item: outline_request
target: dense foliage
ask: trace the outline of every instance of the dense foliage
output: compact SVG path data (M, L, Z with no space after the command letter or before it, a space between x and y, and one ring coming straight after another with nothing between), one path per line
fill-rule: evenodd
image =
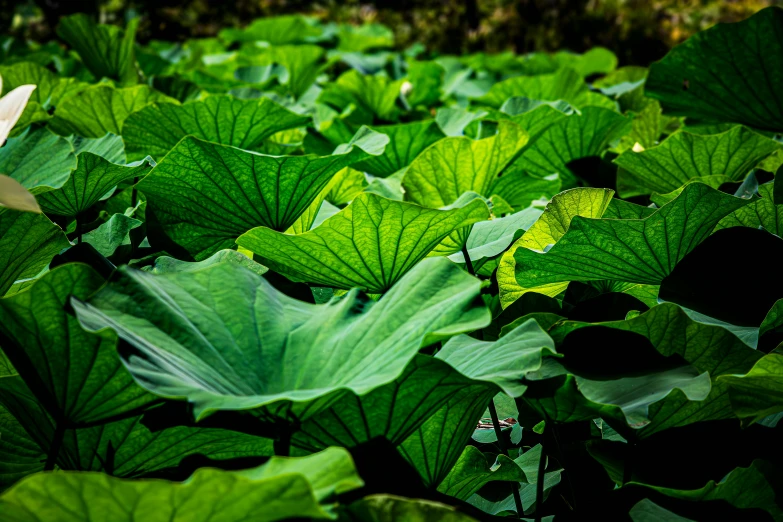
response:
M397 53L384 26L327 26L301 16L259 19L244 29L224 29L217 38L137 45L135 20L122 30L77 14L60 20L57 44L4 46L0 74L0 380L0 521L240 521L306 520L463 522L509 517L543 520L783 520L783 426L783 282L775 265L783 256L783 43L783 9L770 7L737 24L721 24L696 35L649 67L618 67L615 54L599 47L585 53L479 54L420 59L415 49Z

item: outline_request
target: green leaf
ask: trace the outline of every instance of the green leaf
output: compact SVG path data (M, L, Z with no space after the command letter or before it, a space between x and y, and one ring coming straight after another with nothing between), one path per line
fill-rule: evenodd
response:
M666 364L656 366L651 363L641 376L637 372L624 374L623 369L628 363L619 362L598 371L604 376L591 376L590 367L581 366L582 370L573 371L556 391L546 390L537 399L537 407L545 409L552 418L558 420L573 420L593 418L598 414L610 420L619 419L636 430L636 437L644 438L666 429L701 421L731 418L733 414L726 386L718 376L747 372L762 355L724 328L694 321L679 307L670 303L663 303L629 320L598 323L561 322L550 331L558 344L574 332L586 328L611 328L644 336L661 356L669 358ZM644 343L634 343L639 357L643 356ZM523 398L533 401L533 386ZM677 358L689 365L690 370L678 362ZM568 352L562 362L568 367ZM623 412L622 417L613 407L619 407ZM600 350L597 346L584 349ZM705 376L710 383L702 382Z
M220 31L219 38L228 44L236 42L251 42L260 41L267 42L272 45L279 45L303 42L320 35L322 30L310 22L303 15L282 16L258 18L243 29L226 28Z
M54 256L70 245L62 229L53 223L45 215L0 208L0 296L5 295L15 281L35 277L46 267Z
M490 197L499 196L505 201L516 211L527 208L534 202L540 200L548 200L561 191L561 181L559 175L555 174L541 178L531 176L521 171L508 172L495 179L489 189Z
M31 62L20 62L12 65L0 66L0 76L2 80L3 95L23 85L37 85L30 97L29 103L37 103L43 110L58 106L63 99L89 86L72 78L60 78L54 73L44 67Z
M102 224L97 228L83 235L82 241L90 244L102 255L107 258L115 254L118 248L131 245L130 231L139 227L143 224L142 221L132 218L123 214L113 214L109 220Z
M147 216L153 215L161 230L174 245L167 245L165 249L181 258L188 257L200 261L220 250L233 247L236 238L255 227L263 226L280 231L287 230L312 203L338 171L355 162L381 153L388 138L367 129L360 129L352 141L339 147L329 156L270 156L244 151L233 147L206 142L193 137L185 137L136 187L147 196Z
M761 509L767 512L776 521L783 519L783 510L779 504L777 491L778 475L773 466L767 462L755 459L747 468L740 467L735 469L718 483L711 480L703 488L692 490L683 490L633 483L635 486L648 488L668 497L694 502L722 500L739 509Z
M366 23L358 26L351 24L341 24L338 29L338 49L342 51L357 52L365 52L372 49L381 48L389 48L394 46L394 34L391 29L381 24L375 23Z
M576 176L568 169L567 164L574 160L592 156L598 156L609 148L610 144L629 132L632 124L631 120L613 111L598 107L587 107L579 114L575 114L559 119L544 131L524 149L520 157L510 166L509 170L522 170L534 176L542 177L558 173L566 186L573 186Z
M77 52L87 69L98 79L106 77L124 84L131 84L138 83L138 73L136 69L134 47L135 35L140 19L136 18L129 22L124 32L119 27L94 23L86 14L77 14L62 18L57 28L57 34Z
M477 223L472 227L465 245L474 270L483 275L494 270L496 263L489 262L501 254L532 225L542 215L542 209L535 207L530 207L519 212L503 217ZM448 257L453 261L461 264L465 264L464 252L456 252Z
M307 451L315 451L330 444L351 447L381 436L396 445L407 443L405 454L411 459L412 446L429 453L427 458L415 460L420 470L438 468L447 473L462 448L457 444L447 449L439 447L440 436L427 438L422 444L407 444L409 437L417 438L414 431L443 432L445 437L453 437L455 433L463 433L463 441L467 440L490 397L501 389L514 394L521 394L525 387L514 381L540 368L544 357L554 352L554 343L533 320L508 338L494 343L477 341L466 336L453 337L434 358L420 354L413 358L404 371L396 380L361 397L345 396L328 409L305 422L293 438L292 444ZM448 415L437 414L443 408ZM465 412L457 417L455 411ZM425 471L424 477L433 476ZM442 465L433 466L436 461Z
M325 409L346 392L363 395L396 379L423 345L488 323L488 311L476 302L481 283L445 259L432 259L420 263L377 303L353 290L340 300L319 306L296 301L275 290L264 279L246 269L225 263L194 272L154 275L121 267L119 278L92 297L88 303L73 302L83 326L93 330L109 326L140 352L124 361L131 372L149 390L166 397L191 400L197 418L219 409L237 410L263 407L264 414L303 421ZM313 357L312 345L319 345L319 357ZM175 374L167 361L176 362ZM184 314L188 322L174 319Z
M450 210L437 210L387 199L371 194L360 194L347 208L328 219L319 227L300 235L283 234L265 227L254 228L237 239L237 244L255 253L265 265L295 281L307 282L347 289L358 287L373 293L384 293L409 270L429 253L452 232L489 218L489 210L481 200L475 200L463 207Z
M345 109L352 104L356 106L358 123L372 123L373 116L389 121L395 121L398 116L399 110L396 106L403 80L392 81L386 76L364 75L353 69L344 73L322 91L318 98L319 102L325 103L341 110Z
M363 173L350 167L346 167L337 173L330 184L330 189L325 199L330 203L336 206L342 206L347 205L351 201L368 186L367 179Z
M74 520L95 521L109 520L120 522L142 519L154 522L191 520L196 512L205 521L250 519L272 521L300 517L323 519L334 518L330 506L320 504L330 501L334 495L361 487L363 483L356 473L349 452L339 448L331 448L318 454L296 458L273 457L269 462L258 467L240 471L225 471L208 468L198 469L187 482L179 483L160 480L133 480L113 478L99 473L42 473L26 479L0 496L0 507L9 521L20 522L59 518L67 514Z
M612 200L613 191L606 189L586 188L566 190L553 197L539 219L503 254L498 265L497 276L501 305L506 308L525 293L532 291L553 297L564 290L568 284L558 283L523 287L516 279L516 252L520 249L544 250L550 245L557 243L566 233L574 217L579 216L590 218L599 218L604 215Z
M725 228L740 226L755 228L762 228L773 234L779 236L783 236L783 206L775 205L773 195L773 183L768 183L758 187L758 192L761 198L749 205L741 208L728 215L720 221L716 227L716 231Z
M72 171L69 179L58 189L41 194L38 199L42 209L49 214L74 217L80 214L91 207L109 193L119 184L124 181L143 177L151 169L146 163L135 167L127 167L111 163L97 155L87 152L78 155L76 169Z
M406 167L429 146L445 137L440 128L434 120L426 120L417 122L383 126L369 126L372 130L385 135L389 137L389 142L383 154L355 164L353 168L366 172L374 176L387 177ZM353 134L349 127L340 119L335 119L320 132L328 138L332 147L349 139Z
M476 100L493 108L498 108L511 97L525 97L533 100L548 101L554 101L563 100L575 107L581 109L588 106L594 106L614 110L616 106L615 102L597 92L591 92L580 74L570 68L562 68L554 73L534 76L517 76L494 84L486 94Z
M295 114L269 99L242 100L226 95L214 95L201 100L189 102L182 105L167 103L154 103L129 116L124 125L122 133L128 159L133 162L149 155L160 161L183 138L190 135L205 141L252 150L261 145L262 141L279 131L302 126L309 122L309 118Z
M233 431L211 428L174 427L162 430L151 431L142 424L142 417L131 417L94 426L66 430L55 464L62 470L89 471L101 471L112 476L127 477L141 477L151 474L163 474L168 469L176 469L185 457L196 455L221 460L248 457L271 456L273 452L273 442L268 439ZM55 424L18 375L8 377L0 378L0 400L24 426L30 439L28 452L31 456L35 450L48 454L53 450ZM39 464L39 470L43 465L43 459Z
M466 137L453 137L440 140L420 154L409 166L403 179L403 186L408 200L426 207L437 208L452 204L465 192L472 192L488 197L494 179L515 155L528 141L528 134L515 124L506 120L498 123L498 134L477 141Z
M314 83L325 68L327 64L319 65L326 53L323 48L315 45L286 45L271 48L270 58L276 63L285 68L285 72L279 76L280 83L285 86L296 99L300 98Z
M783 11L776 7L768 7L740 23L720 24L695 35L673 49L660 61L652 64L644 93L651 98L658 99L666 112L702 120L737 123L760 129L779 132L783 129L783 94L778 87L783 76L783 39L779 28L783 25Z
M33 131L27 131L18 137L9 139L5 145L0 150L0 172L6 173L34 194L39 194L62 186L68 178L70 171L76 167L76 158L71 144L65 139L56 135L44 128Z
M486 455L473 446L467 446L447 477L438 486L438 491L461 500L466 500L486 484L492 481L523 482L529 482L521 468L512 460L505 455L499 454L493 464L488 460Z
M89 138L100 138L108 134L121 135L124 123L128 116L155 102L161 102L178 104L179 102L160 93L145 85L121 88L117 88L106 84L99 84L90 87L67 98L57 109L49 126L53 132L65 136L72 134Z
M722 176L725 181L738 181L743 179L752 168L767 156L780 148L780 144L738 125L722 134L712 135L699 135L682 132L675 133L657 146L640 152L625 151L614 162L623 169L620 175L626 185L641 187L645 193L656 192L663 194L676 190L694 178L713 176Z
M86 138L79 136L72 136L66 139L73 145L74 152L77 156L82 153L87 152L97 155L112 163L124 165L126 162L125 148L121 137L110 133L98 138Z
M567 232L545 253L527 248L519 248L514 253L516 280L523 288L568 281L584 281L610 279L634 283L658 285L682 258L708 236L722 218L751 202L718 191L700 183L691 183L673 200L643 219L589 219L577 216L572 219Z
M554 54L553 57L560 66L572 68L582 76L587 77L596 74L605 74L610 73L615 70L618 62L617 56L611 51L602 47L594 47L582 54L573 53L568 51L561 51Z
M353 503L347 508L349 515L346 515L346 521L377 522L394 522L404 520L408 522L476 522L475 519L459 511L452 506L428 500L409 499L390 495L371 495Z
M758 360L751 370L746 375L726 375L719 377L720 381L728 386L728 391L734 413L746 422L756 422L769 415L783 411L783 355L771 353Z
M93 422L140 408L155 398L133 383L133 378L124 370L116 352L117 340L114 334L97 335L84 331L76 318L65 312L70 295L83 300L103 285L104 280L89 267L79 264L66 264L45 274L30 289L0 301L0 332L3 338L3 349L27 383L34 383L34 391L51 415L64 423Z
M690 519L681 517L666 509L659 506L648 499L643 499L635 504L628 514L633 522L694 522Z
M0 492L25 476L42 470L46 459L46 455L28 434L21 423L4 407L0 404Z
M269 269L254 261L245 255L234 250L222 250L217 252L210 257L200 262L189 262L181 261L171 257L165 256L158 257L155 261L154 265L144 269L155 274L162 274L180 272L191 272L200 270L221 263L232 263L244 267L258 275L263 275Z

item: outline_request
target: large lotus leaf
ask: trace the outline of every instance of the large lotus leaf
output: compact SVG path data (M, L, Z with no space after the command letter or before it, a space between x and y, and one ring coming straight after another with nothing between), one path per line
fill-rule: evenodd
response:
M554 343L536 322L532 320L495 343L478 341L467 336L458 336L449 341L435 357L418 354L396 380L361 397L346 395L327 410L305 422L293 437L292 444L308 451L314 451L332 444L349 447L383 436L394 445L401 444L426 422L431 423L433 414L451 401L455 393L468 393L474 398L485 397L482 408L492 395L501 390L517 395L525 391L521 381L527 373L536 371L541 367L543 357L554 353ZM465 419L471 429L475 427L474 419L468 414ZM442 426L447 435L453 433Z
M592 156L599 156L607 149L611 143L627 133L630 129L632 124L631 120L616 112L598 107L587 107L579 114L575 114L559 119L545 130L523 150L519 158L508 169L512 171L522 170L532 175L541 177L559 173L567 187L575 184L575 176L566 165L571 161Z
M160 161L184 137L190 135L206 141L246 149L253 149L259 146L263 140L280 131L305 125L310 119L294 113L267 98L252 100L240 100L227 95L216 95L179 105L170 103L154 103L130 115L125 122L122 133L129 161L135 161L149 155Z
M527 133L511 121L500 121L496 135L476 141L466 137L451 137L440 140L421 153L409 166L403 179L403 186L407 200L426 207L437 208L452 204L463 194L470 191L486 197L490 196L489 191L495 178L515 155L528 141Z
M350 454L341 448L331 448L318 454L296 458L274 458L259 467L240 471L225 471L208 468L199 469L185 482L180 483L161 480L138 480L120 479L97 473L44 473L27 478L0 496L0 507L6 520L16 522L48 520L129 522L134 520L182 522L195 520L208 521L249 519L261 521L272 521L303 517L319 519L333 519L332 506L320 504L332 500L335 495L361 487L363 483L356 473Z
M423 344L487 324L489 312L475 301L481 284L449 261L441 258L422 261L379 301L374 303L354 289L339 301L314 306L285 296L256 274L231 264L220 264L200 271L158 275L121 267L118 279L85 303L73 302L82 323L91 330L110 326L139 351L125 359L127 367L144 387L162 396L187 399L193 403L197 418L218 409L240 410L265 406L268 412L302 420L311 417L348 391L361 396L396 379ZM184 314L188 322L176 319Z
M584 281L610 279L635 283L657 285L669 274L680 260L710 234L719 221L727 215L752 202L725 194L700 183L692 183L670 202L643 219L589 219L577 216L572 219L567 232L546 253L526 248L519 248L514 253L516 280L523 288L568 281Z
M0 296L5 295L15 281L35 277L48 265L52 258L70 245L62 229L50 221L45 215L0 208Z
M142 407L155 398L134 384L132 377L124 370L116 352L117 340L113 334L98 335L84 331L76 318L66 313L65 308L70 296L85 299L103 284L104 280L88 266L79 264L67 264L46 273L30 289L0 301L0 337L3 349L22 376L31 386L51 415L67 423L93 422Z
M573 113L573 108L567 103L562 101L554 102L544 102L527 98L514 97L506 101L500 109L501 113L509 115L509 119L527 131L532 140L538 136L550 126L560 120Z
M119 164L126 164L126 157L124 145L121 137L110 133L98 138L86 138L79 136L72 136L67 138L73 147L75 156L87 152L97 155L112 163Z
M348 207L325 221L317 228L299 235L283 234L265 227L256 228L237 238L237 244L255 253L263 264L295 281L315 283L345 289L357 287L376 294L386 291L417 263L431 252L439 243L453 232L489 218L489 210L483 201L476 199L466 206L449 210L435 210L404 202L400 202L365 193L356 197Z
M501 305L505 308L524 294L531 291L551 296L555 296L564 290L568 284L558 283L529 287L522 287L516 280L516 261L515 254L518 249L528 249L543 250L555 243L566 233L574 217L579 216L591 218L601 218L612 200L613 191L607 189L589 188L579 188L565 191L553 197L540 217L502 256L499 263L496 277L498 282Z
M748 172L763 159L781 147L779 143L749 130L741 126L737 126L726 132L714 135L702 135L679 132L671 136L655 147L639 152L627 151L620 155L614 162L624 170L621 174L624 184L641 188L644 193L656 192L664 194L676 190L694 178L713 176L721 176L724 181L736 181L744 179Z
M752 422L757 421L767 416L783 411L783 355L776 353L772 353L760 359L746 375L727 375L720 377L720 381L728 386L731 403L735 414L746 422Z
M110 25L97 24L86 14L76 14L61 19L57 28L57 34L75 50L88 70L98 79L106 77L124 84L131 84L138 83L138 74L136 68L134 46L135 35L140 19L135 17L128 24L124 32L118 27Z
M465 245L474 271L483 275L487 275L493 271L496 263L490 262L504 252L517 239L536 222L543 212L541 208L533 206L519 212L503 217L477 223L472 227ZM448 256L452 261L463 264L465 263L464 253L460 251Z
M89 86L72 78L60 78L54 73L44 67L32 62L21 62L10 65L0 67L0 76L2 80L3 95L22 85L36 85L36 89L32 93L29 100L30 103L36 103L44 109L58 106L63 99Z
M563 100L578 108L593 106L615 109L616 103L599 93L590 91L580 74L569 68L562 68L552 74L532 76L517 76L494 84L486 94L478 98L477 102L485 104L491 107L498 108L510 98L515 97L525 97L533 100L550 101Z
M676 499L694 502L723 501L739 509L760 509L766 511L774 521L783 520L783 509L779 500L779 474L775 467L768 462L760 460L754 460L748 467L735 469L719 482L709 481L703 488L691 490L682 490L636 483L631 483L636 487L650 488L659 494Z
M783 40L779 34L783 25L783 9L770 7L739 23L717 25L695 35L673 49L660 61L651 66L645 89L645 95L659 100L665 111L702 120L738 123L761 129L779 132L783 129L783 95L779 87L783 79Z
M154 214L154 220L173 245L166 248L169 252L200 261L220 250L233 247L235 239L249 230L261 226L281 231L287 230L318 196L337 172L353 163L381 153L389 138L362 128L350 143L339 146L331 156L268 156L241 150L233 147L206 142L192 137L185 138L137 186L147 197L147 215Z
M399 110L396 106L403 80L394 81L385 76L364 75L353 69L344 73L324 89L318 97L318 101L342 110L353 104L360 123L371 123L375 116L383 120L393 121L397 119Z
M144 177L150 168L146 163L133 167L129 167L113 164L97 155L86 152L78 155L76 169L72 171L69 179L58 189L47 192L39 196L38 200L43 210L50 214L74 217L86 210L103 198L120 183L127 180Z
M768 183L758 187L758 192L761 198L750 205L741 208L728 215L720 221L716 227L716 230L739 226L755 228L762 228L773 234L783 237L783 206L774 204L773 189L773 184Z
M387 135L390 141L382 155L357 163L353 168L366 172L374 176L387 177L406 167L426 148L446 136L434 120L425 120L416 122L382 126L370 126L372 130ZM348 125L339 119L335 119L321 130L322 134L330 141L319 149L318 153L327 152L325 149L331 148L350 139L353 134Z
M76 159L72 144L65 139L52 133L46 128L33 131L28 131L17 137L9 139L5 145L0 150L0 171L14 179L34 194L38 194L62 186L68 178L72 169L76 167Z
M229 44L236 42L251 42L260 41L267 42L272 45L277 45L303 42L320 35L323 30L300 15L268 17L256 19L246 27L242 29L227 28L220 31L219 38Z
M129 115L155 102L178 104L179 102L145 85L117 88L107 84L94 85L67 98L57 109L49 126L53 132L65 136L72 134L89 138L100 138L108 134L121 135L125 121Z
M553 337L559 344L579 330L594 328L602 329L610 328L644 336L660 355L667 358L678 357L690 367L691 371L675 360L660 366L651 364L638 375L633 372L624 375L623 370L631 360L622 363L604 364L601 369L607 375L598 379L589 367L581 366L555 390L544 390L535 400L530 392L523 397L552 417L570 421L592 418L598 413L609 419L622 419L635 429L638 437L647 437L662 430L701 421L731 418L733 414L727 391L728 387L718 376L745 373L764 355L747 346L733 334L724 328L694 321L678 306L666 302L632 319L597 324L570 322L560 323L551 330ZM628 349L643 349L642 343L632 342L628 337ZM705 391L703 378L707 373L709 381ZM592 338L589 331L582 331L586 339ZM688 398L700 396L706 391L707 395L695 400ZM620 418L616 406L624 412ZM563 363L568 366L568 352Z
M447 504L426 500L411 499L389 495L371 495L353 503L348 507L344 522L395 522L403 520L407 522L477 522L475 519Z
M465 501L486 484L492 481L523 482L529 482L524 472L514 461L503 454L499 454L494 462L490 462L485 454L473 446L468 445L464 450L459 459L444 480L438 486L438 491Z
M85 471L100 471L118 477L140 477L178 467L183 459L193 454L219 460L250 457L255 458L273 455L273 440L224 429L180 426L152 431L142 424L142 417L128 417L94 426L66 429L54 463L62 470ZM0 402L24 428L23 432L4 432L2 438L12 447L18 447L23 451L19 455L2 453L7 447L0 443L0 462L11 460L23 466L19 471L39 471L46 458L40 460L36 470L32 465L32 456L52 453L54 446L55 423L21 379L16 376L0 378Z

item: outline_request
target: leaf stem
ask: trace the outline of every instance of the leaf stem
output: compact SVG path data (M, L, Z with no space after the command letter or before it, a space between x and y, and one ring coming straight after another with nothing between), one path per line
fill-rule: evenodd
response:
M468 252L467 246L465 243L462 248L462 251L467 269L470 275L475 277L476 275L471 259Z
M546 464L546 454L543 439L543 435L542 433L541 446L541 453L538 465L538 471L536 483L536 499L535 522L541 522L543 514L544 492L544 484ZM546 425L544 429L546 430Z
M63 443L65 432L65 422L59 420L56 424L50 448L44 467L44 471L53 471L61 448Z
M494 404L494 399L491 399L489 403L489 410L493 425L494 430L502 453L507 456L509 456L507 447L503 438L498 416L496 408ZM515 482L511 482L511 489L518 515L518 518L522 518L524 511L517 483Z

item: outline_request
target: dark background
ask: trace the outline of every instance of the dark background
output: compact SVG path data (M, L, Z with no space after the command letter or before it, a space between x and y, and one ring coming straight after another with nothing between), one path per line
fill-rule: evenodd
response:
M429 51L438 53L495 52L510 50L520 53L536 50L568 49L578 53L597 45L608 47L619 56L621 64L647 64L663 56L668 49L694 33L721 21L728 22L741 20L769 4L782 4L783 0L418 0L337 1L279 0L38 0L16 1L0 0L0 21L5 33L45 42L52 35L60 16L77 12L93 13L101 22L122 24L128 17L141 16L143 20L139 37L141 42L151 39L174 40L213 36L223 27L245 25L257 17L294 13L310 14L326 21L355 23L376 22L386 24L394 31L398 47L404 48L416 41L423 43Z

